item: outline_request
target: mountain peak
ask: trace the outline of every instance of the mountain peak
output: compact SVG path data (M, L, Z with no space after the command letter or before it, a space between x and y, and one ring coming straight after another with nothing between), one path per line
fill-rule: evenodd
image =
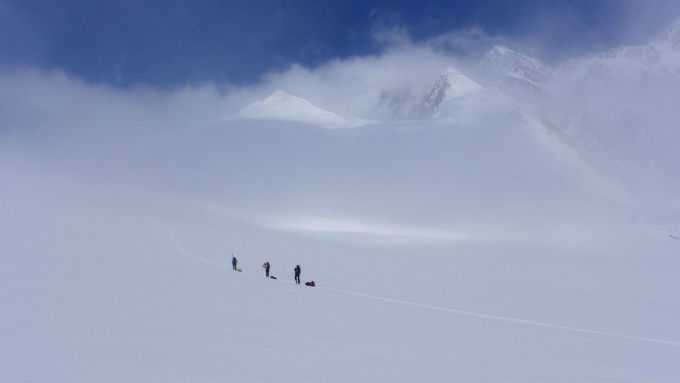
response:
M629 86L646 82L653 78L664 78L668 76L680 76L680 17L660 32L648 45L626 45L613 48L583 57L568 60L561 64L558 69L561 75L574 79L580 78L607 84L624 84Z
M293 96L280 89L277 89L279 90L274 91L271 95L266 98L269 99L279 99L290 98L290 97L294 98L298 98L299 97Z
M439 77L435 82L434 86L440 85L444 86L456 95L460 95L478 91L482 89L480 85L466 76L458 70L452 67L448 67L445 71L441 73Z
M496 45L488 51L485 55L503 55L513 53L519 53L505 46L500 45Z
M668 45L676 49L680 49L680 17L679 17L659 34L651 43L653 45Z
M504 57L510 57L516 60L520 60L529 62L533 63L540 62L538 59L528 56L505 46L500 45L496 45L485 53L480 62L497 60Z
M455 102L458 100L464 99L483 90L483 87L460 72L452 67L448 67L435 81L431 87L430 90L423 100L421 109L421 113L427 116L436 116L441 105L447 102Z
M247 119L256 119L288 121L308 123L325 128L348 128L361 126L366 124L366 121L356 119L346 118L317 106L303 98L292 95L280 89L275 91L263 100L256 101L249 105L238 113L239 117Z
M496 45L487 52L481 59L478 65L484 71L496 77L510 77L525 80L537 85L547 82L553 75L553 70L537 59L523 54L504 46Z

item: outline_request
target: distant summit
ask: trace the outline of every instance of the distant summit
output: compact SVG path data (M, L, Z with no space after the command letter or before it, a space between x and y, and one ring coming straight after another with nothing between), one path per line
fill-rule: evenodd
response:
M452 104L464 103L483 90L482 86L453 67L448 67L442 72L429 84L423 84L423 88L415 90L406 88L387 90L382 90L373 114L384 119L408 120L413 119L427 119L443 117L450 117L448 112L442 113L443 109Z
M367 121L356 119L346 118L327 110L321 108L302 98L289 94L282 90L277 90L263 100L257 101L244 108L238 113L238 117L248 119L261 119L272 120L291 121L307 123L319 126L323 128L352 128L365 125Z
M675 49L680 50L680 17L677 19L663 31L654 39L652 41L649 45L662 46L667 46Z
M487 85L495 85L504 93L518 98L531 100L545 95L544 86L553 79L555 73L550 67L544 64L539 60L503 46L495 46L482 57L478 65L478 69L482 77L491 83Z
M425 97L422 103L422 114L429 117L438 117L442 105L449 103L454 103L466 101L471 96L483 90L482 86L464 75L459 71L449 66L436 80Z
M628 45L618 47L583 57L569 60L560 65L557 69L561 76L569 80L583 80L593 83L614 83L628 85L632 85L654 79L666 79L670 77L680 78L680 17L662 32L647 45Z
M525 81L540 87L551 79L554 75L553 70L536 58L530 57L506 47L497 45L487 52L481 59L478 66L486 73L499 78L507 77Z

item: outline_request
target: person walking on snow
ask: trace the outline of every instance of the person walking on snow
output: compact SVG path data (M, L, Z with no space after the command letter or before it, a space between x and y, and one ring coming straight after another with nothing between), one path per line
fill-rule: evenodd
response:
M301 270L300 265L296 265L295 270L294 268L295 276L295 280L296 284L300 284L300 278Z
M237 270L237 266L238 262L236 257L232 255L232 267L235 272Z
M270 271L270 264L267 260L263 265L264 270L265 268L266 277L269 277Z

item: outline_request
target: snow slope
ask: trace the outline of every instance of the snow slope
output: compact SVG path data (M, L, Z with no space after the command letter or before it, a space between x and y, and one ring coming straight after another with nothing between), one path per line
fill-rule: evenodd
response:
M680 21L676 21L648 44L640 46L621 46L599 53L567 61L558 67L556 79L547 88L553 99L552 105L545 109L561 139L580 152L584 159L621 182L644 204L648 205L658 201L663 205L676 205L675 197L680 189L680 183L674 175L680 170L680 163L675 160L679 135L677 125L680 115L675 101L680 97L680 51L674 43L678 38Z
M479 66L483 69L495 72L496 75L502 76L513 77L530 83L535 86L539 87L549 81L554 75L553 71L539 60L525 55L503 46L495 46L490 50L480 59Z
M274 239L277 233L259 232L236 252L246 273L236 275L226 265L235 243L243 242L243 233L224 228L239 225L222 219L205 226L187 222L193 216L184 214L180 222L161 216L161 226L140 216L123 217L88 207L90 213L74 219L74 209L82 209L80 200L56 210L42 209L54 218L46 222L30 214L21 214L16 230L29 230L41 240L27 248L28 237L5 242L3 262L11 267L3 274L3 380L184 380L274 381L474 380L674 380L678 375L677 301L675 297L677 258L651 240L636 241L635 251L568 251L541 249L530 246L462 245L412 247L336 246L328 244L300 245L300 238ZM317 280L318 288L292 286L289 273L298 261L303 267L303 278ZM262 260L270 259L279 281L266 280L258 274Z
M482 92L483 88L478 84L454 68L448 67L438 78L433 84L428 93L423 100L422 106L424 115L432 118L453 117L455 110L465 110L468 104L474 101L475 96ZM449 110L442 114L442 108Z
M546 96L545 88L555 75L553 70L539 60L503 46L495 46L480 59L478 66L480 77L486 79L489 85L496 86L505 93L522 100L535 101Z
M580 172L567 169L526 132L508 125L490 134L495 124L452 128L432 123L413 128L390 125L357 130L320 130L301 124L231 121L183 137L139 154L133 162L104 170L96 161L69 163L57 153L3 152L0 220L2 272L0 295L3 302L1 377L6 380L226 380L230 381L521 380L674 380L679 377L680 333L677 322L677 242L666 236L667 223L656 220L628 221L628 214L595 194ZM292 285L292 267L301 264L304 280L316 280L318 288ZM268 259L277 281L262 278L260 267ZM227 267L233 251L245 273L235 273ZM95 182L89 171L92 166L107 175Z
M249 105L238 113L239 117L247 119L262 119L301 122L313 124L325 128L355 128L369 123L363 120L346 118L332 112L323 109L316 106L307 100L288 94L282 90L278 90L262 100L257 101Z

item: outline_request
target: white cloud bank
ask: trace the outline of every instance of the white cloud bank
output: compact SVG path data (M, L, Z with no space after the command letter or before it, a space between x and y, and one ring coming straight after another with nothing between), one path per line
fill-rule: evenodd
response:
M222 204L227 195L239 204L258 207L253 210L282 207L294 211L309 203L309 217L316 217L314 210L326 208L338 212L372 210L371 214L348 214L355 217L388 215L402 218L390 224L314 219L292 220L287 227L311 231L316 224L326 232L359 231L378 236L460 239L459 233L401 225L412 216L436 217L447 228L447 216L489 216L531 211L562 217L571 205L582 213L598 199L615 206L667 211L679 208L680 170L674 156L678 134L675 124L680 118L673 103L680 98L678 73L643 65L648 71L632 83L628 76L615 77L622 63L637 59L630 49L621 56L611 54L579 61L588 77L560 77L560 70L545 69L540 61L511 50L495 49L501 58L490 66L480 66L474 57L455 57L443 42L458 45L493 40L480 31L465 34L451 34L417 45L403 38L379 55L331 61L313 70L296 65L285 71L266 75L260 84L239 88L208 85L165 92L147 88L121 89L99 84L89 84L59 71L45 72L29 69L0 72L0 136L6 157L16 152L54 174L135 188L152 187L165 193L215 198ZM670 44L654 43L672 62L675 34L664 33ZM314 132L313 127L364 127L355 132Z

